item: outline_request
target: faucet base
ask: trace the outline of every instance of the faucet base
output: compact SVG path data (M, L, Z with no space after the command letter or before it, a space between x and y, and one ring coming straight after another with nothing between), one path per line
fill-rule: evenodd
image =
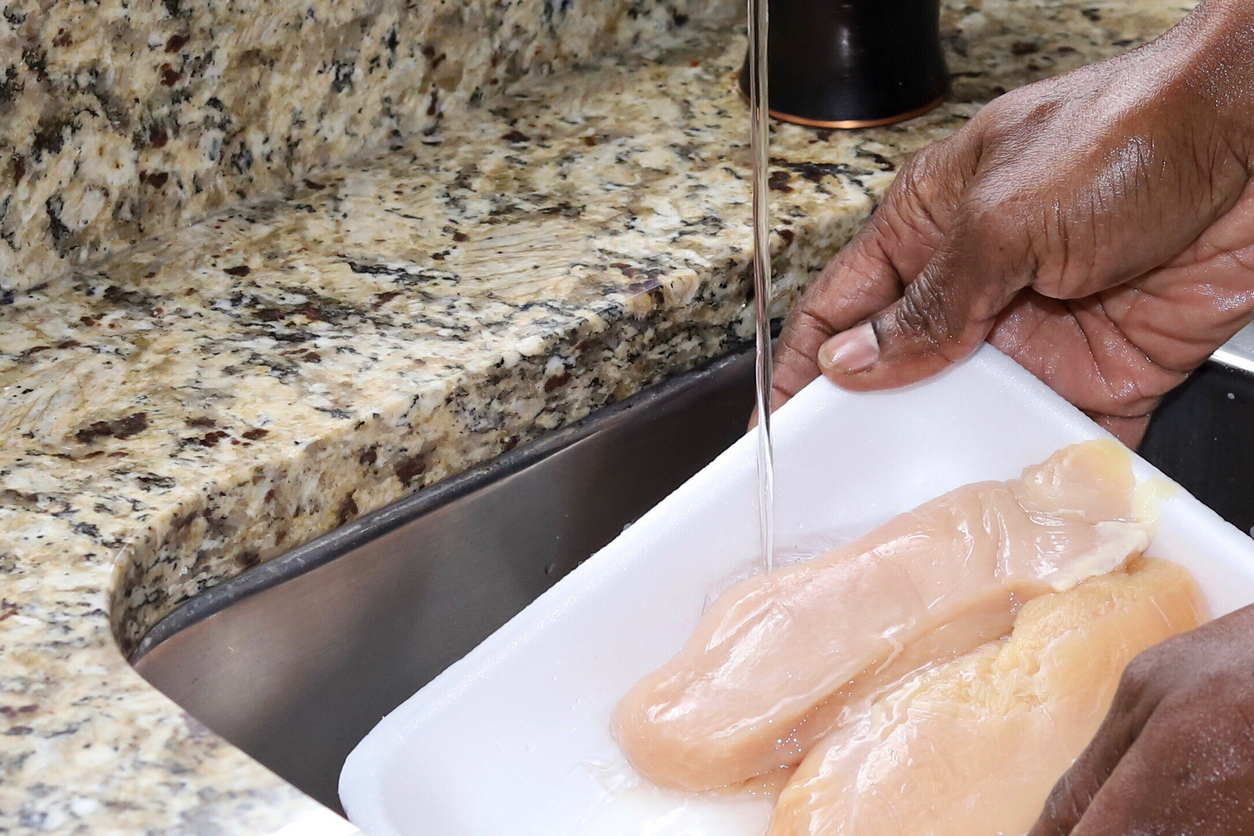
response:
M821 120L791 114L775 109L769 109L769 113L772 118L785 122L814 128L847 130L879 127L906 121L928 113L945 102L949 92L947 88L935 98L923 105L904 112L886 117L871 119ZM741 89L741 98L748 102L748 96Z
M768 100L774 116L787 121L825 128L855 128L889 124L913 117L936 105L947 93L949 78L940 31L940 0L769 0L770 26L768 32ZM740 89L748 91L748 63L740 69Z

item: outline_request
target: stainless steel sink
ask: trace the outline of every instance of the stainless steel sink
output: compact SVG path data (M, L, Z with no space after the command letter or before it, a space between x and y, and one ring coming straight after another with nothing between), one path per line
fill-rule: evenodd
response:
M650 390L525 448L383 509L209 591L170 614L141 642L132 661L143 676L214 730L304 791L338 810L337 776L347 754L379 719L465 653L723 450L742 433L752 399L752 359L742 353ZM1254 376L1213 362L1176 393L1156 416L1142 452L1246 532L1254 523L1251 469L1254 464Z
M318 800L338 810L337 776L348 753L379 719L464 654L715 457L742 433L753 400L751 355L729 357L636 396L491 463L413 495L210 590L171 613L151 630L131 659L143 676L215 731Z

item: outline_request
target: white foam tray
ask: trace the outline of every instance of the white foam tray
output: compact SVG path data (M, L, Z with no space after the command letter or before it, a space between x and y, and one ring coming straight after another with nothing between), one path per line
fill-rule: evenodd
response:
M349 756L341 777L340 794L351 821L375 836L574 833L601 788L591 763L614 753L608 725L611 708L632 683L671 656L692 632L708 594L753 559L758 543L754 439L744 437L610 544L380 722ZM986 346L968 361L925 383L893 392L851 395L819 379L776 414L777 543L783 547L851 537L944 492L975 480L1008 478L1066 445L1105 434L1099 427L1006 357ZM1254 601L1254 542L1182 490L1166 502L1150 554L1175 560L1192 570L1216 615ZM720 835L737 830L708 816L678 832ZM1140 479L1162 475L1138 457L1136 468ZM660 810L676 804L674 798L658 796L648 802ZM740 830L761 832L760 817Z

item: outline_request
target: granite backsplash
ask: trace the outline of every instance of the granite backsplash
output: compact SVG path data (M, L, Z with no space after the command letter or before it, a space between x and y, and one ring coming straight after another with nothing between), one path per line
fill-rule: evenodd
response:
M443 121L525 75L569 67L589 56L630 48L691 19L733 14L736 5L722 0L480 0L421 2L410 0L138 0L103 0L97 3L13 0L0 13L0 299L61 274L68 265L91 260L181 225L244 198L257 196L373 149L438 131Z

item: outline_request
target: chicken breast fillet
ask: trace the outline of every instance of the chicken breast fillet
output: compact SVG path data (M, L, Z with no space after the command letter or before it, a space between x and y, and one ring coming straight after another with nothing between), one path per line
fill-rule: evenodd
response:
M1067 448L1008 482L983 482L963 487L901 515L859 539L805 563L741 582L719 597L702 617L693 635L673 659L635 685L620 702L613 717L614 736L640 773L662 786L703 791L797 764L817 741L865 712L871 701L921 669L956 657L1009 632L1018 607L1028 600L1117 568L1148 545L1147 526L1134 520L1131 457L1116 441L1094 441Z
M1139 560L1127 571L1094 578L1069 591L1041 597L1024 605L1008 639L991 642L962 658L922 673L876 704L865 718L832 734L809 753L781 793L768 836L1023 836L1039 816L1050 790L1092 738L1109 707L1124 668L1138 652L1206 620L1201 594L1185 569L1165 561Z

